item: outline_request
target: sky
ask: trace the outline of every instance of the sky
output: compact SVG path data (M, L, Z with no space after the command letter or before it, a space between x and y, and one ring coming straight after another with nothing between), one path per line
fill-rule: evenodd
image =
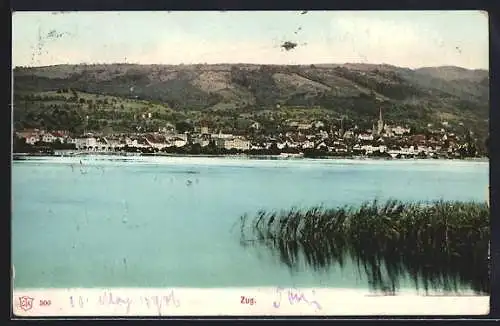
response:
M478 11L309 11L305 14L298 11L171 11L130 12L14 12L12 19L13 66L44 66L60 64L133 63L145 64L242 63L275 64L364 63L387 64L411 68L435 66L456 66L472 69L489 69L489 41L487 13ZM297 43L295 49L287 51L280 46L286 41Z

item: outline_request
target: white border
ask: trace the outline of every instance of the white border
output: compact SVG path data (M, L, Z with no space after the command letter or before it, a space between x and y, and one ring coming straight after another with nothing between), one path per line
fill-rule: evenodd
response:
M98 288L94 289L35 289L13 290L13 311L16 316L58 317L81 316L213 316L285 316L289 315L324 316L417 315L485 315L489 313L490 297L469 295L456 296L436 295L430 296L420 295L414 292L404 292L395 296L378 296L370 294L368 290L316 288L298 289L264 287L260 288L220 288L202 289L197 288L145 289L115 288L111 289ZM20 305L20 297L28 297L33 304L29 310L23 310ZM50 301L50 305L40 306L40 300ZM247 299L245 304L241 303L243 295ZM70 296L73 300L72 306Z

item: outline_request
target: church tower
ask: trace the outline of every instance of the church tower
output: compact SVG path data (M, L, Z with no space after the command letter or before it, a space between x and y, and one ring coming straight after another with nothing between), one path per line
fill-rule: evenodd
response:
M341 119L341 124L339 132L339 136L342 138L343 138L344 132L344 116L342 116Z
M377 133L379 136L382 132L384 128L384 125L382 112L382 108L380 108L379 115L379 119L377 123Z

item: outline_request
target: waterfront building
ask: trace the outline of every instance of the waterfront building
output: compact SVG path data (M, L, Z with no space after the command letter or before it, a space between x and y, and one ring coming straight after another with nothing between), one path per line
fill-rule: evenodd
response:
M24 138L26 143L32 145L33 145L40 140L40 135L38 131L39 130L27 130L25 131L16 133L18 137L23 138Z
M53 135L51 134L53 133L44 133L41 139L43 142L47 143L51 143L57 140L58 138Z
M236 138L228 139L224 139L224 148L227 149L247 150L251 149L250 148L250 141L247 140L239 137L234 137Z
M86 149L91 148L93 149L94 148L98 145L97 143L97 139L93 137L85 137L83 138L76 138L75 141L75 145L78 150Z

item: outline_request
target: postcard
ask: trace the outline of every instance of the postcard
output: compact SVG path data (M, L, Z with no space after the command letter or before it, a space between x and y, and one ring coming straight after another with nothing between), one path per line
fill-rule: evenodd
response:
M490 296L489 123L488 16L480 11L226 11L116 12L17 12L13 13L12 254L12 310L15 317L98 316L337 316L488 315Z

